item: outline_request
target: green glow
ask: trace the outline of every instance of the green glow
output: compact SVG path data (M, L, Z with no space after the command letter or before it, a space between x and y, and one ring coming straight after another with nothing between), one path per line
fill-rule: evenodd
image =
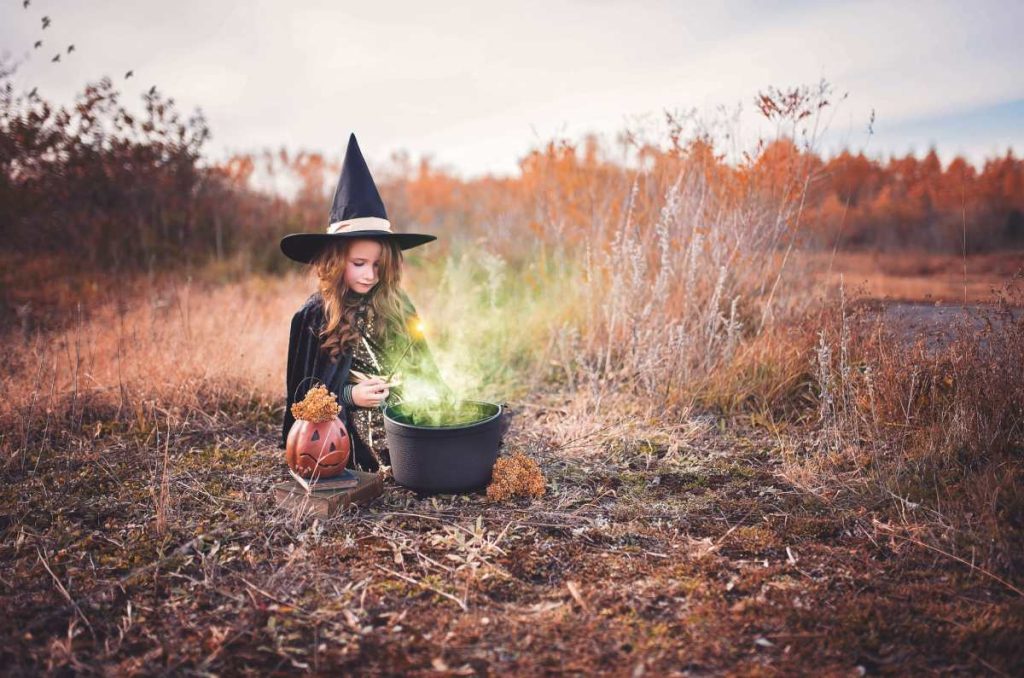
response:
M575 268L567 257L541 255L515 266L478 243L449 254L439 265L410 271L412 295L421 324L409 326L414 333L422 333L444 382L440 384L424 374L422 353L415 348L402 358L408 343L398 341L387 356L389 364L402 357L399 369L403 404L418 421L452 422L471 416L462 403L471 399L496 403L526 396L553 370L542 361L549 348L546 339L577 323L584 304L580 303Z
M388 414L392 419L401 423L423 427L451 427L464 426L488 419L496 414L498 410L497 406L474 402L444 402L421 400L399 404L389 409Z

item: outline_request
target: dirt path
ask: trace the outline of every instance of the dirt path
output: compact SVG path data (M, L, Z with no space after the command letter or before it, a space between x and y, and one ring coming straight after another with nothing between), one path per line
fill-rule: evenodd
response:
M946 346L960 337L967 337L983 341L986 333L1003 328L1020 319L1024 313L1024 308L1001 308L993 304L965 304L902 302L875 302L878 316L887 327L900 329L899 335L909 343L923 341L928 349L933 350Z
M541 501L493 505L481 497L422 497L389 483L385 496L371 508L321 523L293 518L275 508L267 492L281 469L273 410L257 408L241 419L217 418L174 428L168 459L169 508L165 533L157 534L154 513L160 469L154 431L98 429L67 454L27 460L26 472L14 466L4 472L0 590L0 664L16 675L66 669L135 672L293 673L302 671L488 675L559 673L666 674L931 672L1020 674L1024 669L1022 597L954 560L908 541L909 533L882 523L867 508L845 507L786 481L775 442L706 420L675 450L642 439L598 447L578 442L560 449L550 436L557 409L519 407L507 441L541 460L549 491Z

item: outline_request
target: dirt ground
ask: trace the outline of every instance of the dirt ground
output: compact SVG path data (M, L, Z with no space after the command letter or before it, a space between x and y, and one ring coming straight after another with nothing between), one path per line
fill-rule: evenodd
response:
M904 302L977 304L996 302L1007 283L1024 275L1024 251L1010 251L960 256L910 250L885 252L804 252L797 256L809 275L821 285L834 288L842 284L848 297Z
M938 351L966 337L971 337L984 344L987 336L993 332L1005 332L1024 317L1024 308L1017 306L1002 307L991 303L964 304L944 302L931 303L868 299L854 302L862 319L877 320L895 337L908 346L919 342L930 352Z
M548 483L543 499L490 504L483 495L421 497L388 481L384 495L371 506L322 521L281 512L269 490L284 474L283 453L277 447L279 410L258 404L236 403L233 416L169 416L167 429L111 423L113 412L85 409L81 434L64 436L62 451L18 460L3 472L0 557L0 664L8 674L68 673L260 675L303 672L432 675L626 674L631 675L933 673L1019 675L1024 671L1024 595L1012 585L920 543L909 523L891 524L878 510L842 499L837 488L805 488L784 469L800 446L741 424L698 415L682 424L674 440L603 437L596 431L571 441L558 438L562 399L554 394L541 403L513 403L506 449L522 449L540 462Z

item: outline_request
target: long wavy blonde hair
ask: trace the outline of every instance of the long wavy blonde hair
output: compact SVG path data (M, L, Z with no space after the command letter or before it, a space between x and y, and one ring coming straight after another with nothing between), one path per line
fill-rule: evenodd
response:
M312 263L319 280L318 284L323 303L325 325L320 334L323 349L334 359L352 348L359 335L355 322L357 306L354 294L344 282L344 273L349 251L355 239L346 238L337 243L325 247ZM369 304L375 317L373 338L379 341L389 334L403 331L405 327L404 306L400 289L403 258L401 250L393 240L382 238L369 238L381 243L382 249L379 263L378 282L369 294Z

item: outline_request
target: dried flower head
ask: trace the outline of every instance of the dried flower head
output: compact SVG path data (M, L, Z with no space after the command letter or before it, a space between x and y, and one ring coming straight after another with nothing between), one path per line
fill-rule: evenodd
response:
M544 477L537 463L521 452L515 452L513 455L499 458L496 463L493 471L491 484L487 487L487 497L493 501L502 501L517 496L541 497L545 491Z
M319 385L309 390L302 401L293 404L291 408L292 415L296 418L316 423L328 421L336 417L341 408L334 393L328 391L325 385Z

